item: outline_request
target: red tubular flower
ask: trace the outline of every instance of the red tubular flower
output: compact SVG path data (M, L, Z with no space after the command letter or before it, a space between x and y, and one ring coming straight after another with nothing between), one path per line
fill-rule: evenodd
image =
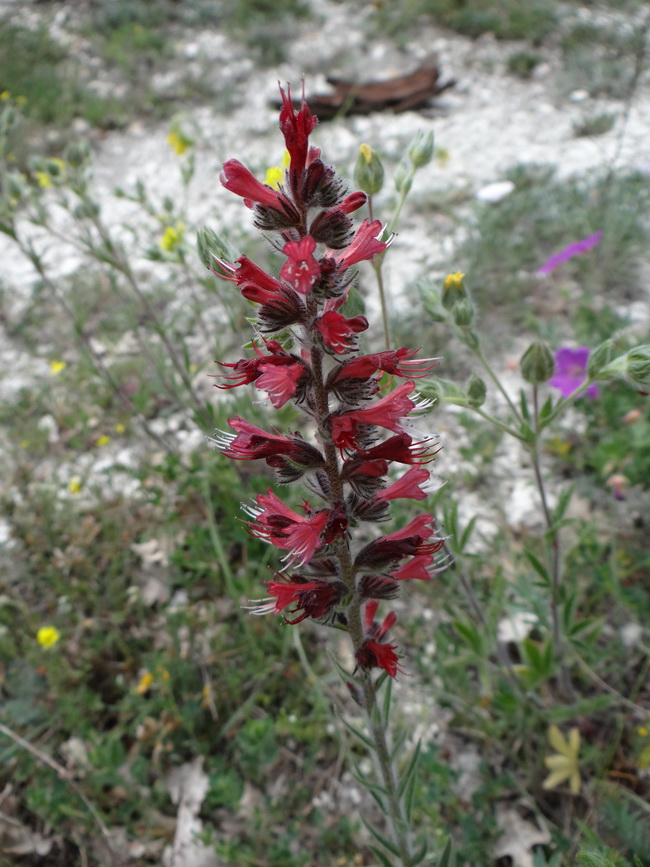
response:
M338 382L347 378L365 379L370 377L379 370L392 375L413 378L420 378L425 376L438 364L438 359L433 358L419 359L412 359L408 357L419 351L402 348L397 350L387 350L383 352L360 356L346 361L338 368L331 382ZM434 362L432 365L427 362Z
M236 269L228 263L220 261L221 266L230 273L218 275L236 283L244 297L256 303L265 304L277 300L287 291L287 287L280 281L266 273L246 256L241 256L237 261L240 267Z
M430 406L430 402L415 402L409 396L415 388L415 381L407 380L383 398L371 405L363 408L332 415L331 420L332 438L339 449L359 448L357 436L357 424L370 425L382 427L397 433L405 433L400 420L406 417L413 409L424 410Z
M286 623L295 624L309 617L320 619L326 617L339 603L347 592L346 585L339 581L307 580L300 575L286 576L276 573L280 580L265 582L271 597L263 600L256 600L259 604L248 609L254 614L280 613L293 605L292 609L285 613L294 614L300 612L297 618L290 620L285 617Z
M317 119L306 104L303 87L302 104L300 111L295 111L291 98L290 88L287 86L287 92L280 88L282 103L279 126L285 140L286 148L290 155L291 159L289 170L291 176L297 179L301 176L305 169L309 150L309 136L317 124ZM319 152L314 157L318 156Z
M324 458L318 450L298 436L289 437L270 434L242 418L235 417L228 419L228 424L236 432L235 436L221 431L218 438L209 438L210 442L222 451L225 456L238 460L250 460L280 456L289 458L301 466L313 469L324 466Z
M403 564L397 570L391 571L390 576L396 580L431 580L434 573L430 571L430 567L434 565L434 556L431 554L419 554L412 557Z
M369 636L363 643L356 653L356 659L358 666L367 671L375 667L383 668L393 679L401 669L399 665L399 658L395 652L397 645L386 644L382 641L388 631L396 621L396 616L394 612L389 612L380 626L374 619L378 604L376 600L369 600L366 604L364 615L364 623L365 631Z
M316 246L316 242L311 236L307 235L299 241L291 241L285 244L283 251L287 257L287 261L281 271L281 276L290 283L297 292L305 296L310 293L316 280L320 275L320 266L313 256Z
M397 463L410 464L429 462L434 459L440 448L436 448L433 452L429 450L430 439L415 443L408 434L403 433L392 437L373 447L363 451L364 459L383 459Z
M298 515L279 499L269 487L267 494L259 494L256 499L257 507L248 507L247 512L256 520L249 523L251 534L290 553L284 558L290 564L304 565L311 560L316 550L322 546L321 534L327 525L330 514L329 510L323 510L313 513L311 517ZM306 510L311 512L307 503Z
M325 344L336 353L342 353L355 348L356 339L355 335L368 328L368 321L365 316L360 315L355 317L347 318L341 314L329 310L316 320L315 326L321 335Z
M295 363L288 365L279 365L272 363L275 359L271 359L266 363L260 364L258 368L259 375L255 382L256 387L267 392L274 408L280 408L297 393L298 382L306 375L305 367L300 363Z
M426 554L435 554L444 546L444 539L437 537L433 538L435 523L434 517L429 514L421 514L415 518L407 525L401 529L369 543L358 553L355 559L355 566L360 569L384 569L408 556Z
M344 251L327 253L337 262L339 271L343 271L355 264L372 258L387 249L388 243L380 241L378 237L384 228L378 219L372 222L365 218L350 243Z
M279 211L285 212L287 202L286 197L271 187L258 181L254 176L242 163L235 159L231 159L224 163L220 178L221 184L230 191L242 197L249 208L253 203L261 204Z
M425 500L429 494L428 490L426 486L430 481L430 475L429 471L421 467L413 466L399 479L385 489L376 494L375 499L383 502L398 498L405 498L417 500Z

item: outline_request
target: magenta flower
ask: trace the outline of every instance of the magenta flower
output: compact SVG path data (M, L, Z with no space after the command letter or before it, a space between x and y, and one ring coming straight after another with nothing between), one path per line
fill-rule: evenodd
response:
M560 265L576 256L586 252L591 249L599 243L603 235L603 231L599 231L594 234L580 241L573 243L547 260L538 270L537 274L547 274L552 272Z
M215 273L236 285L244 298L256 305L256 334L283 336L253 341L253 357L225 363L220 388L229 389L250 384L266 392L275 410L293 401L308 417L313 444L297 433L267 432L238 415L227 420L231 431L220 432L210 441L232 460L264 460L281 485L303 479L317 499L293 510L269 488L246 507L248 533L282 551L283 570L267 583L268 597L254 602L253 614L280 613L291 624L309 618L349 631L360 679L380 668L394 678L400 669L395 645L387 642L387 633L396 621L392 611L381 621L374 620L379 601L395 598L406 579L429 580L445 563L438 555L444 544L432 514L418 515L406 525L361 547L352 534L357 525L385 521L396 498L424 501L432 490L428 465L437 452L433 437L413 436L409 415L429 409L430 403L415 397L416 380L429 372L438 360L414 358L416 350L405 348L363 355L358 350L359 335L369 327L366 317L341 314L355 276L351 267L385 252L381 222L364 219L355 233L352 215L366 202L365 192L348 193L340 180L308 140L317 122L304 101L295 109L288 93L283 92L280 125L291 160L278 191L260 182L236 159L223 166L222 184L252 208L256 227L271 234L271 244L285 258L277 276L265 272L244 255L232 263L216 258ZM387 476L393 462L409 467L398 480L389 483ZM379 385L383 374L404 378L395 388Z
M562 347L555 352L555 371L553 377L547 381L549 385L559 390L564 398L570 397L587 378L586 368L590 351L588 347L581 347L574 349L567 347ZM593 399L597 397L599 392L597 385L593 384L588 387L586 392L587 396Z

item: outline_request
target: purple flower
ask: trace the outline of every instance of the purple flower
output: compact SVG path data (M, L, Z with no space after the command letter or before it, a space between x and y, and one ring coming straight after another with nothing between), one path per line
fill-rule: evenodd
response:
M574 349L567 347L562 347L555 352L555 373L548 383L552 387L558 388L564 398L570 397L585 380L587 363L590 351L588 347L581 347ZM593 384L587 388L587 395L593 399L597 397L599 392L597 385Z
M580 241L573 243L546 261L538 270L537 274L546 274L550 273L563 263L578 255L588 251L599 243L602 237L602 231L599 231L594 234Z

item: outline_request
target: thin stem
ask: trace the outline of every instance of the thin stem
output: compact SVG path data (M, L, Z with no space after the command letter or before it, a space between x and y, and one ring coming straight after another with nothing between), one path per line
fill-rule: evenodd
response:
M39 276L54 298L64 311L73 326L77 339L83 346L98 373L102 376L118 399L129 413L137 418L145 431L165 452L171 453L171 448L149 425L147 419L138 411L123 391L109 368L94 350L89 339L63 294L58 289L47 273L39 256L30 246L14 235L15 241L21 251L32 264Z
M522 419L519 411L499 379L494 372L479 346L477 347L470 347L488 375L492 380L505 399L513 414L516 420L521 423Z
M17 745L31 754L40 762L53 770L62 781L66 782L69 786L81 800L95 821L103 836L110 852L114 854L108 829L96 808L83 792L70 777L70 773L61 765L34 745L0 722L0 733L4 735Z
M558 667L560 689L567 698L573 698L574 693L569 672L566 663L564 651L564 641L560 624L561 559L561 555L558 535L548 503L545 485L541 470L539 458L539 403L538 386L533 384L533 396L535 443L529 446L537 486L547 529L547 539L550 544L550 552L548 558L550 562L551 580L551 589L550 610L552 625L553 639Z
M393 839L400 853L400 860L395 867L410 867L412 860L412 848L402 801L399 796L395 771L391 759L385 730L386 722L382 717L377 701L377 695L375 684L369 675L365 676L363 684L363 688L369 729L373 740L378 768L388 799L386 814Z

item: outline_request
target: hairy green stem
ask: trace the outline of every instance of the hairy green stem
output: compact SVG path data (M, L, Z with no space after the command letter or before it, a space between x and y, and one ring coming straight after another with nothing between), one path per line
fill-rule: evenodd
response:
M558 678L561 691L567 698L572 699L574 694L569 671L566 662L564 640L560 623L561 563L561 556L558 532L548 505L546 490L539 459L539 403L538 386L533 384L533 396L535 441L533 445L529 446L536 482L547 529L547 545L551 547L547 552L551 575L551 590L550 609L555 656L558 667Z

